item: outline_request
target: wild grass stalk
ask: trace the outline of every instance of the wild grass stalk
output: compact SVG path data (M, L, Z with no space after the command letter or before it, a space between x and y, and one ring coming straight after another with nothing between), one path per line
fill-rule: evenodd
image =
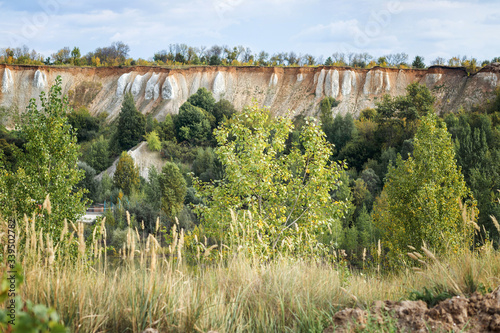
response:
M331 324L331 317L338 309L348 306L368 307L375 300L398 300L408 297L411 291L434 285L466 295L481 286L494 288L500 284L500 255L489 243L476 252L466 251L438 258L428 249L422 250L424 255L413 248L409 255L419 265L417 274L411 268L389 274L376 267L346 275L335 266L321 262L278 257L272 261L263 262L247 255L242 245L227 248L235 253L220 260L208 261L219 248L205 240L197 242L196 267L191 266L186 259L186 234L174 224L168 248L162 248L157 235L150 235L142 242L138 242L138 231L132 228L129 215L127 241L122 253L124 259L106 256L106 226L104 221L96 225L91 235L91 243L85 243L83 225L67 224L59 239L55 240L41 230L37 231L35 225L38 217L22 219L19 227L19 258L24 268L26 281L21 290L23 298L54 307L73 332L141 332L150 326L162 332L250 332L321 331ZM67 245L73 238L78 242L76 248ZM74 254L79 258L75 263Z

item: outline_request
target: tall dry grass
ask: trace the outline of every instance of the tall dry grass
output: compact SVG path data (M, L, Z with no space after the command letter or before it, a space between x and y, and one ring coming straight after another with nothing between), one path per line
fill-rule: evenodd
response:
M120 257L108 257L105 250L107 236L105 222L97 224L86 244L83 224L66 224L60 238L55 240L34 227L40 217L33 216L18 222L18 259L24 268L25 280L21 291L23 298L54 307L72 332L141 332L149 326L163 332L277 332L295 331L320 332L331 324L332 315L340 308L355 305L367 308L374 300L397 300L408 297L410 292L435 285L460 294L470 293L480 285L493 288L500 284L500 254L488 244L476 252L468 251L438 259L428 250L412 252L420 268L412 269L411 265L396 273L381 273L376 267L359 271L351 271L326 264L284 258L264 263L237 255L210 264L203 261L214 248L205 248L198 257L199 265L187 265L185 259L184 232L173 229L171 245L161 248L156 235L149 235L146 239L140 240L139 231L129 225L126 244L120 251Z

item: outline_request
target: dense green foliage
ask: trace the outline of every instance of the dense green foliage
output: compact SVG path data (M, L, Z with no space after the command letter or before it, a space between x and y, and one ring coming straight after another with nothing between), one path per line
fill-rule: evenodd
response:
M114 172L113 181L115 186L123 191L124 194L129 195L139 186L139 172L131 156L126 152L122 152L117 164L115 174Z
M57 233L65 218L73 222L79 215L83 214L86 201L83 197L84 190L76 190L75 186L83 178L83 171L78 170L77 165L79 154L76 137L67 119L68 110L67 101L61 97L61 80L59 76L47 95L41 93L40 98L41 109L35 99L31 100L23 117L19 130L24 140L23 151L17 150L16 155L17 162L13 170L0 169L0 181L2 185L2 193L0 207L3 216L17 216L21 217L25 214L30 215L34 212L42 213L42 203L49 194L52 205L52 214L43 227L46 231Z
M288 153L284 154L285 142L293 129L292 120L287 117L272 118L269 111L254 105L245 109L215 131L218 146L215 151L225 169L224 177L220 183L205 183L195 180L195 188L206 202L198 207L203 217L203 225L208 235L220 242L232 244L237 241L252 249L253 253L267 258L278 253L290 252L297 255L301 253L317 254L317 250L322 250L322 244L317 242L317 235L328 228L342 217L347 207L347 202L338 202L331 199L330 194L338 185L341 169L336 163L328 163L332 152L321 129L311 120L307 120L300 136L300 144L294 145ZM236 220L232 213L237 214L241 220ZM244 224L243 231L239 227L240 222ZM248 213L248 218L244 219L244 212Z
M137 109L132 94L128 93L125 96L122 106L118 121L117 140L121 150L124 151L128 150L134 146L142 140L145 133L145 129L146 121L144 116Z
M158 178L159 182L159 187L161 199L161 208L168 218L174 218L182 209L187 190L186 182L182 175L182 174L177 165L171 162L167 162L163 167L161 173Z
M426 178L423 173L431 168L417 168L417 158L432 161L431 155L443 147L436 144L423 154L415 135L433 111L434 97L424 85L410 84L404 96L386 97L379 100L374 109L363 110L357 120L350 114L342 115L335 112L339 102L332 98L322 99L318 110L322 130L310 119L298 114L294 119L276 118L255 106L238 113L227 100L216 101L207 89L201 89L181 106L177 115L167 115L163 121L158 121L150 114L146 120L136 109L132 96L126 96L122 105L123 113L136 122L135 140L128 142L129 147L145 139L152 150L160 150L160 155L168 162L168 171L151 169L146 179L141 178L130 156L121 158L113 179L106 175L94 178L96 174L109 167L114 159L121 155L123 138L130 138L133 132L121 131L125 122L120 120L105 124L102 117L95 119L84 109L69 113L68 121L80 136L79 142L83 155L79 167L82 178L71 187L73 192L89 191L84 197L113 209L106 212L107 222L115 230L108 233L117 237L112 246L122 244L127 210L131 215L131 224L151 232L157 230L157 221L168 233L177 219L180 227L201 239L208 235L208 242L251 244L254 253L270 258L279 249L291 254L346 250L345 254L355 266L363 258L379 258L372 250L380 238L383 244L383 255L396 256L395 246L389 245L391 241L405 243L410 234L413 245L424 239L434 247L445 234L454 245L458 241L446 233L453 231L451 227L429 242L424 220L427 216L405 212L419 201L399 193L405 189L439 202L425 212L441 220L445 211L456 215L457 200L451 200L452 189L447 192L439 186L428 193L421 189L421 182L436 183L431 176L437 177L443 172L453 170L443 168ZM482 232L476 233L475 246L489 239L498 245L500 237L490 215L500 218L500 209L497 203L500 185L499 154L500 97L471 112L445 115L444 119L453 141L456 163L461 168L466 185L472 191L466 193L477 202L477 222ZM23 132L3 131L0 139L3 168L0 186L8 188L21 164L27 142ZM404 228L418 228L418 232L404 234L401 239L387 236L388 227L379 222L390 223L396 215L410 225ZM315 178L306 170L307 155L323 167ZM444 128L436 125L442 136L427 135L434 140L443 139ZM10 192L1 192L0 201L9 202ZM406 201L400 210L395 209L395 198ZM35 209L45 197L30 202ZM312 244L307 251L298 242ZM413 174L396 170L408 170L411 163ZM404 188L394 186L395 182L405 183ZM196 206L201 215L193 214Z
M407 252L408 244L418 249L425 241L426 245L439 253L449 250L456 252L472 244L473 225L462 219L461 202L468 199L469 193L462 175L456 164L454 147L451 140L451 136L447 131L443 121L437 119L433 113L423 118L415 137L413 154L405 162L399 155L395 167L390 166L386 178L386 184L384 188L386 204L377 206L374 212L374 223L381 231L382 242L390 249L390 256L394 258Z

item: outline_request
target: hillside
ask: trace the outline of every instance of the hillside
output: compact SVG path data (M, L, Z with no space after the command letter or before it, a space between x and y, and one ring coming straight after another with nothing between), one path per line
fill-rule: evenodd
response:
M386 94L403 95L407 85L413 82L419 82L426 85L437 96L437 112L455 111L461 106L467 108L477 103L482 103L491 96L498 84L500 73L500 64L484 67L478 74L468 74L463 68L441 67L432 67L426 70L385 68L357 69L342 67L278 67L274 68L254 67L189 67L178 69L151 67L106 67L90 68L0 65L1 90L0 95L0 106L7 107L16 106L20 110L24 110L30 99L38 96L41 91L46 91L58 75L62 76L64 93L69 95L74 107L87 106L94 115L107 111L111 120L117 117L125 93L131 91L140 111L146 114L151 112L159 120L163 120L166 114L175 113L188 97L202 87L212 91L216 99L226 98L238 108L248 105L255 98L260 105L270 106L274 113L283 114L289 109L314 116L323 97L332 96L341 102L334 111L344 114L348 112L357 115L361 109L374 106L377 99Z

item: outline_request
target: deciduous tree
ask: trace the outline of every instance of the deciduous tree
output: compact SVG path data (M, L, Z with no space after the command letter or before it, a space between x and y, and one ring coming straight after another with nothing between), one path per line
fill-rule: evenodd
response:
M450 135L447 131L445 125L433 113L423 118L415 137L413 157L409 157L405 162L399 155L395 167L390 166L388 172L384 189L386 200L384 205L377 203L374 215L374 220L382 235L383 242L390 250L390 255L393 259L406 252L408 244L420 249L424 242L438 253L442 253L446 250L457 251L471 245L473 225L463 222L460 202L468 199L470 194L463 177L455 162L455 153Z

